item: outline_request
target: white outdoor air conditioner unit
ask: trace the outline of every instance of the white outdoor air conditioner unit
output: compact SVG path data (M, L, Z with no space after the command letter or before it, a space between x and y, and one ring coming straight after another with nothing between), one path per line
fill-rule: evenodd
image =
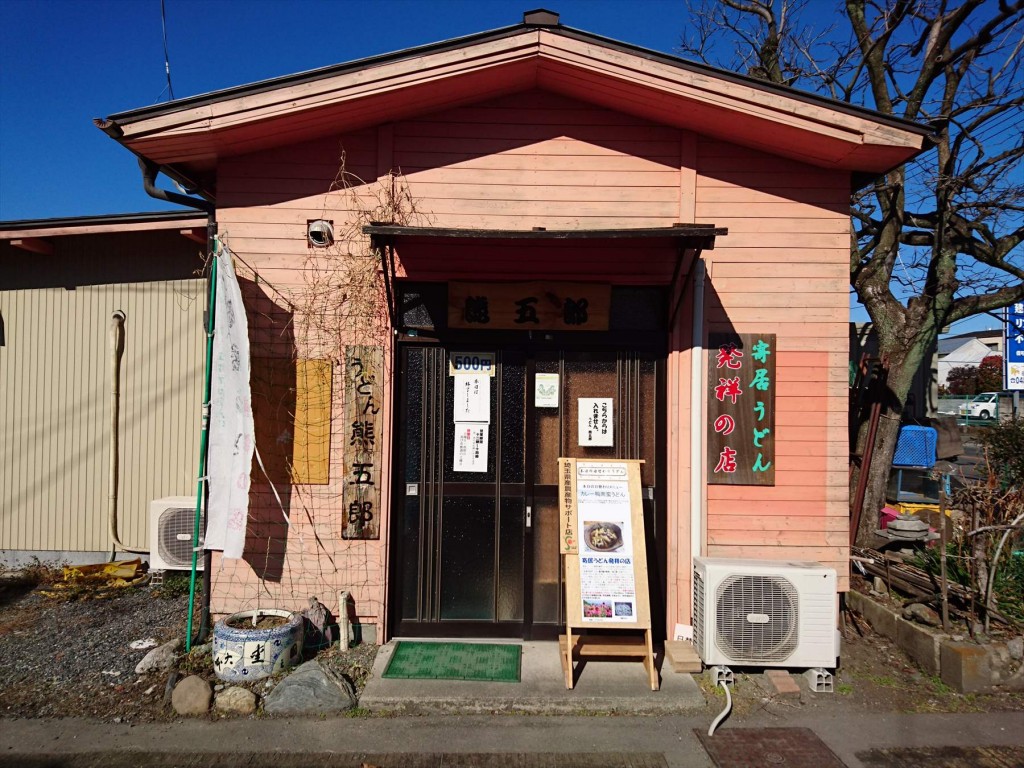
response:
M196 500L194 496L177 496L152 500L149 505L150 541L150 568L156 570L190 570L192 565L192 540ZM203 559L201 552L198 561L198 568L202 571ZM200 530L202 532L205 515L205 509L201 517ZM203 542L200 535L200 547Z
M694 644L705 665L816 668L836 668L839 644L837 627L838 611L836 571L815 562L765 561L694 557Z

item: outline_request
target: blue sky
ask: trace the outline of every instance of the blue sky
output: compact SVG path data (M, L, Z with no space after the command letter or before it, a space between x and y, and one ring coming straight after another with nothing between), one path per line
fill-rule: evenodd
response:
M157 210L170 207L144 194L135 158L92 125L93 118L168 100L161 26L160 0L0 0L0 220ZM559 11L563 24L666 52L676 50L687 18L682 0L607 1L586 0L466 0L165 0L171 79L176 99L518 23L525 10L547 6Z
M11 220L173 209L144 194L135 158L92 125L91 119L168 100L159 0L0 0L0 220ZM545 6L560 12L562 24L668 53L676 53L688 19L685 0L289 0L165 0L167 40L174 97L180 98L518 23L524 10ZM955 333L993 325L993 321L980 317L958 325ZM831 12L829 0L809 0L814 10ZM862 310L853 306L855 320L867 319Z

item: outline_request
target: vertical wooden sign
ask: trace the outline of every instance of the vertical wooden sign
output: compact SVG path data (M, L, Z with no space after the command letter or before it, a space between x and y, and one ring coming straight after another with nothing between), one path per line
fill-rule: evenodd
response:
M708 417L708 484L714 484L774 486L775 440L774 409L776 385L776 334L729 334L713 333L709 335Z
M579 554L576 529L576 519L575 502L576 486L575 482L576 472L575 458L558 458L559 476L560 537L560 554Z
M379 346L351 346L346 348L344 380L345 413L344 428L344 477L343 500L344 510L342 532L342 539L379 539L382 453L381 434L381 404L383 400L383 348Z

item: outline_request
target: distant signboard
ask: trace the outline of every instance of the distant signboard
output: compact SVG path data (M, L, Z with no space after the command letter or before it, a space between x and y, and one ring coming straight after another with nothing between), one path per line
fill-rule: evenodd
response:
M1017 302L1006 309L1004 356L1006 390L1024 390L1024 302Z

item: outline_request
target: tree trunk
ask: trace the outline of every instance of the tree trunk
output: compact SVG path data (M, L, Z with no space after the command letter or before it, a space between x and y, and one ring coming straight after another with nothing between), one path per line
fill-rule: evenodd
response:
M899 341L887 341L888 333L878 328L881 359L887 361L889 369L887 386L884 390L881 415L875 437L874 448L868 473L861 515L855 541L859 546L870 547L878 543L878 537L875 533L879 526L879 514L885 503L886 489L898 438L903 408L917 371L926 351L934 340L921 337L909 345L899 348ZM864 456L866 447L869 422L859 424L857 438L857 454ZM861 470L856 470L852 476L850 489L852 502Z

